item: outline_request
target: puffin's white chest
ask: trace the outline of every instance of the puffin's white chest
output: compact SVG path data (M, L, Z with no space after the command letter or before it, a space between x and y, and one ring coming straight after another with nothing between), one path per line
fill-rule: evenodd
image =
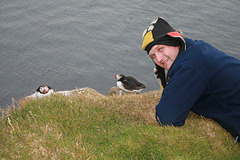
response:
M39 92L36 92L33 94L27 97L30 98L42 98L46 96L50 96L54 91L51 89L47 92L49 93L43 94Z
M128 92L129 91L125 89L122 82L121 81L117 81L117 86L121 89Z

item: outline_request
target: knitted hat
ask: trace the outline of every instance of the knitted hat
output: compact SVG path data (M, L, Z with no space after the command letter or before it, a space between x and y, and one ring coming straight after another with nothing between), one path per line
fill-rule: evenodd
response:
M143 41L142 45L142 49L147 51L148 53L154 45L159 44L167 45L172 46L180 46L180 52L184 51L186 47L185 41L181 35L180 33L171 27L165 19L157 17L154 21L153 21L143 33L142 37Z
M181 44L180 40L167 35L159 39L148 44L145 49L149 55L149 52L154 45L161 45L176 46L181 46Z
M165 19L157 17L147 28L143 33L142 37L143 41L142 45L142 49L147 51L148 54L149 52L154 45L158 45L163 44L161 45L176 46L180 46L179 53L180 53L186 49L186 45L185 41L180 33L171 27ZM161 69L161 67L155 64L158 69L158 73L157 74L158 76L161 75L159 78L161 79L162 85L164 88L166 85L165 73L164 69Z

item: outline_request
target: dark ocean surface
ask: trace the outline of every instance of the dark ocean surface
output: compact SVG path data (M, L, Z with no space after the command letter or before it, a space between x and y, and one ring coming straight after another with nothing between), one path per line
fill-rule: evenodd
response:
M186 1L178 0L173 1L161 0L136 0L132 1L126 0L117 1L109 0L88 0L82 1L66 0L20 0L16 1L6 0L1 0L0 5L0 99L0 105L2 109L13 103L11 98L18 100L33 93L39 85L49 84L55 91L64 90L69 90L77 88L88 87L92 88L103 94L107 94L110 88L116 86L115 74L120 73L127 75L133 76L146 85L144 92L160 89L159 85L153 74L153 64L146 54L141 48L142 38L141 40L142 33L149 24L157 17L164 17L175 29L179 29L184 32L185 36L194 39L202 39L219 49L231 55L240 59L240 0L184 0Z

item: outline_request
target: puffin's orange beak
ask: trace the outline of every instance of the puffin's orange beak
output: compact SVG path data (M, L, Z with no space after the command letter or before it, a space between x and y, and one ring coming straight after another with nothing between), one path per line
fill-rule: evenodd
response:
M115 79L117 79L117 75L115 75Z
M44 88L43 93L46 93L46 90Z

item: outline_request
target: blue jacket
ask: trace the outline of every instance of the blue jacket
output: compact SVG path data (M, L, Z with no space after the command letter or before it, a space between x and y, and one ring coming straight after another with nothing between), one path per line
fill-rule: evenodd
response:
M179 54L168 73L168 77L169 81L163 92L162 97L159 103L156 107L156 119L163 125L183 126L190 110L199 115L214 119L218 123L235 137L239 136L240 130L240 60L228 55L205 42L200 40L193 40L185 38L187 49L183 52Z

